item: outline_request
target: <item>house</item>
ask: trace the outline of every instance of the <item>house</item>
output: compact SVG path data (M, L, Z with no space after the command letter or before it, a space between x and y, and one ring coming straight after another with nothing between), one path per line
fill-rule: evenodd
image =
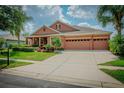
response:
M17 37L12 35L8 33L6 34L4 34L0 35L0 37L5 39L8 44L17 44L18 42L18 38ZM25 38L22 36L20 36L20 42L21 44L25 44Z
M26 37L26 41L28 45L31 45L36 44L40 46L42 46L46 44L51 44L51 38L55 37L56 36L60 38L62 43L62 46L61 47L68 50L107 50L108 48L108 41L110 38L110 34L112 33L105 31L103 31L101 30L88 27L74 26L70 25L60 21L58 21L54 22L51 26L45 26L44 24L44 26L40 28L30 36Z

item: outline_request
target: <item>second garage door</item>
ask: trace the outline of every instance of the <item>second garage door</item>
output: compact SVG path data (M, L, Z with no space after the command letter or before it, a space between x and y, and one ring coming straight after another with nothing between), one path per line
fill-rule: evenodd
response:
M108 43L108 39L104 39L106 38L102 39L93 39L93 47L92 45L94 51L95 50L108 50L109 45L108 47L109 44Z

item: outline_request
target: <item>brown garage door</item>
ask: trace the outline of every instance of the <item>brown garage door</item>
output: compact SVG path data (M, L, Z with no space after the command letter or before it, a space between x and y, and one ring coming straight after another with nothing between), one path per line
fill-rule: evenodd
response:
M90 50L90 42L91 44L90 39L67 39L69 40L65 40L65 49L76 50Z
M94 39L93 42L93 49L96 50L107 50L108 48L108 39Z
M72 50L107 50L108 48L108 40L106 39L93 39L93 41L90 39L68 39L66 40L65 41L65 49Z

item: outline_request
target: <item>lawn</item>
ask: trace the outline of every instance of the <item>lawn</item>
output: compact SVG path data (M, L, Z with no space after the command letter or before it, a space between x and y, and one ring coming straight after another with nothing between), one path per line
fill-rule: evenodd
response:
M46 59L50 57L55 55L57 53L49 52L20 52L22 51L18 52L20 51L17 52L13 51L15 52L11 51L10 54L10 58L20 59L31 60L41 61ZM6 57L1 55L0 55L0 57Z
M102 64L98 64L100 65L113 66L117 66L124 67L124 57L122 57L118 59L117 60L108 62Z
M110 75L121 82L124 83L124 70L111 70L105 69L101 69L102 71Z
M7 66L7 61L3 60L0 60L0 69L3 68L12 68L22 66L31 64L33 63L28 62L24 62L14 61L10 61L10 65Z

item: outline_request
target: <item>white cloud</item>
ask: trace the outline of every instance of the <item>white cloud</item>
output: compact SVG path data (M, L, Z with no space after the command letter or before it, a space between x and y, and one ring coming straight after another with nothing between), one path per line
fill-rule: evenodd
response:
M77 6L72 6L68 7L68 9L67 14L72 17L77 18L81 18L85 19L94 18L94 16L92 12L87 9L85 8L87 7Z
M27 9L27 6L23 5L25 6L22 6L23 11L27 11L28 7Z
M97 25L92 25L88 23L84 22L80 23L79 22L78 26L91 27L92 28L104 30L103 29L101 26Z
M81 22L83 23L79 23L78 26L84 26L89 27L90 25L90 24L83 22L85 23Z
M24 26L24 32L29 32L31 34L32 33L37 29L35 24L32 22L27 22ZM23 33L23 32L22 31L22 33Z
M36 6L42 10L42 12L45 12L40 15L44 16L42 15L52 16L56 14L57 13L61 14L60 13L61 11L59 6L48 6L44 5L46 6L43 5L39 6L41 5Z
M41 9L42 12L40 13L40 17L46 16L50 16L50 17L55 19L56 20L61 20L62 21L70 24L71 22L66 19L63 13L63 9L59 6L58 5L52 6L48 6L44 5L46 6L40 5L42 6L38 5L37 7Z

